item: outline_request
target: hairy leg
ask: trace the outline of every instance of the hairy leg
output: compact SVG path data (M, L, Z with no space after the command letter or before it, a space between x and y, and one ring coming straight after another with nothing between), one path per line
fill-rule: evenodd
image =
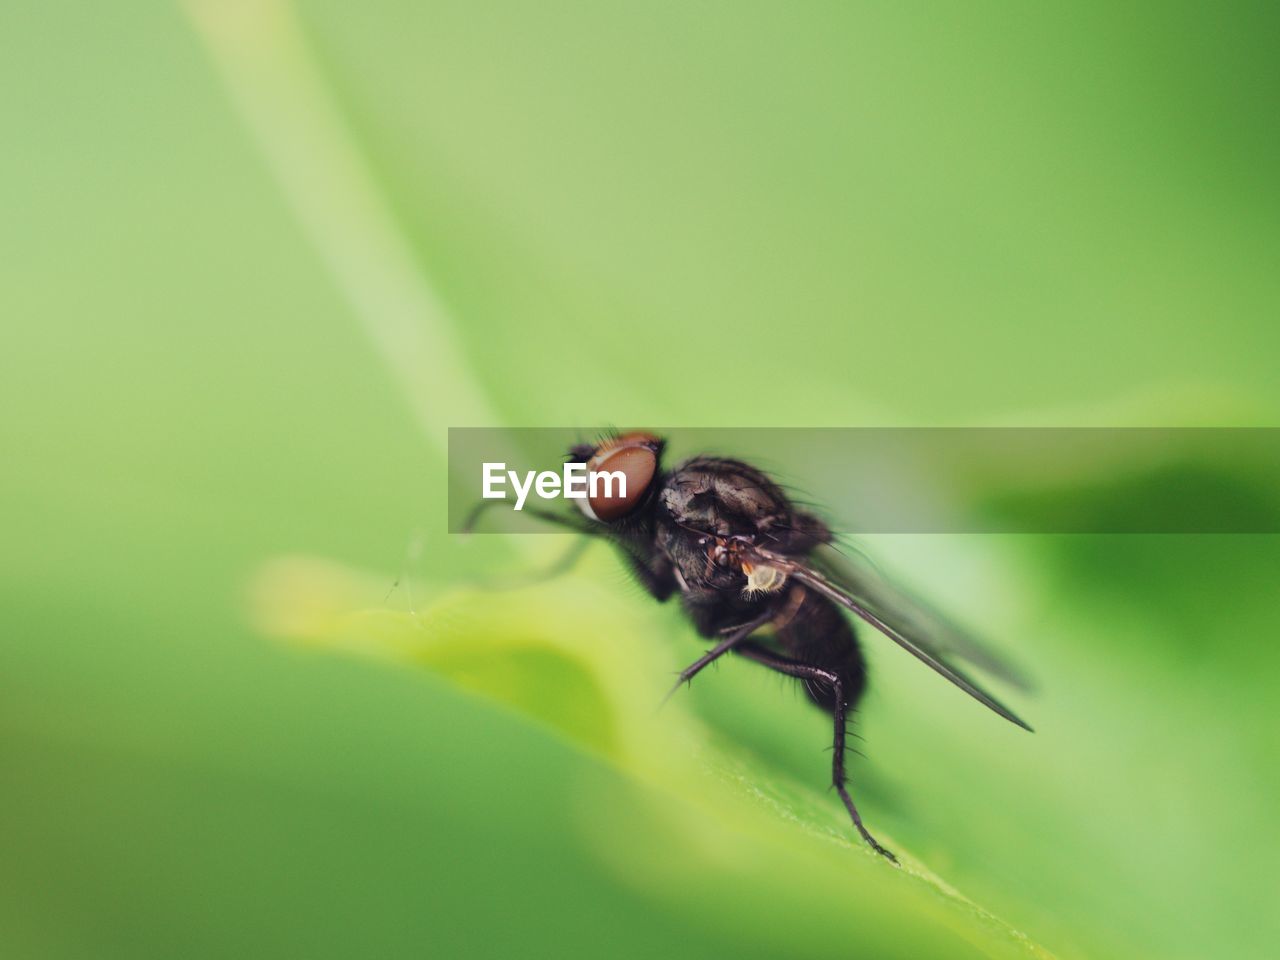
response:
M722 641L683 670L682 670L676 683L664 698L664 703L672 697L682 684L687 684L705 667L733 649L761 627L768 623L774 614L770 610L742 626L732 629Z
M798 678L810 683L820 683L830 686L834 695L833 782L856 828L865 841L877 852L896 864L897 858L879 843L867 830L846 786L846 774L844 765L847 703L842 680L836 673L779 655L758 644L743 642L736 647L735 652L782 674Z

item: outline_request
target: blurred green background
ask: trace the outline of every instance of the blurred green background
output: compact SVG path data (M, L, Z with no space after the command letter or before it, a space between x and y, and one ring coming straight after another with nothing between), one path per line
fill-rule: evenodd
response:
M827 723L775 678L730 662L650 722L668 676L701 649L675 611L646 603L603 552L546 590L475 592L473 584L535 566L561 544L445 535L443 432L448 425L1276 425L1280 408L1278 20L1275 4L679 4L330 2L10 3L0 8L0 451L0 952L11 957L332 956L857 956L1268 957L1275 947L1279 543L1272 537L882 537L875 551L1030 667L1042 691L1015 703L1039 728L1034 738L1002 725L871 636L875 687L859 713L854 785L868 820L907 865L894 871L856 844L825 785ZM1126 485L1099 509L1123 510L1142 486Z

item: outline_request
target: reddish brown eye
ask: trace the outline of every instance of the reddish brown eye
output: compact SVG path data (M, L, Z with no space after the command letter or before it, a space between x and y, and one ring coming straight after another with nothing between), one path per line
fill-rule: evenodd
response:
M626 515L636 508L643 499L657 471L657 454L649 437L624 437L606 447L602 447L587 463L589 486L589 495L586 502L592 516L603 522L611 522Z

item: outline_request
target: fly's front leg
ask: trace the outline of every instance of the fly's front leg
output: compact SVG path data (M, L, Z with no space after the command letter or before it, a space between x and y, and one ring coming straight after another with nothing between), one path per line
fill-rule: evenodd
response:
M557 526L574 532L591 536L606 536L605 532L584 518L561 514L535 507L528 507L523 510L523 514L553 526ZM459 528L458 533L468 534L472 533L482 517L487 513L502 506L511 506L511 501L503 499L492 499L479 501L464 518Z
M659 554L651 555L641 548L633 537L618 533L599 523L576 517L534 507L526 507L523 511L524 515L553 526L580 534L585 537L605 540L619 549L631 573L651 596L661 602L667 600L675 590L677 585L670 562ZM507 500L482 500L468 513L461 526L460 533L471 533L484 514L501 505L511 505ZM575 545L549 574L553 576L571 567L579 558L584 547Z
M527 571L504 577L487 580L480 584L483 588L496 591L524 589L551 581L572 571L585 553L591 542L588 537L583 536L575 539L568 549L551 563L541 569Z
M754 643L741 643L736 649L737 653L780 673L804 680L806 684L821 683L830 687L834 693L833 783L851 817L853 824L869 846L892 862L897 863L896 857L879 843L867 830L846 786L846 775L844 763L845 751L847 701L842 680L836 673L784 657Z

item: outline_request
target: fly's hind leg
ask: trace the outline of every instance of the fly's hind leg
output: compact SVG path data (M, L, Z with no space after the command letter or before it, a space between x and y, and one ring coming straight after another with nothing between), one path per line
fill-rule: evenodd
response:
M834 724L832 780L857 830L871 848L896 864L898 859L877 841L867 830L847 788L844 762L845 752L847 700L842 679L834 672L779 655L758 644L747 642L736 646L735 652L782 674L804 680L811 689L813 684L825 685L832 691Z

